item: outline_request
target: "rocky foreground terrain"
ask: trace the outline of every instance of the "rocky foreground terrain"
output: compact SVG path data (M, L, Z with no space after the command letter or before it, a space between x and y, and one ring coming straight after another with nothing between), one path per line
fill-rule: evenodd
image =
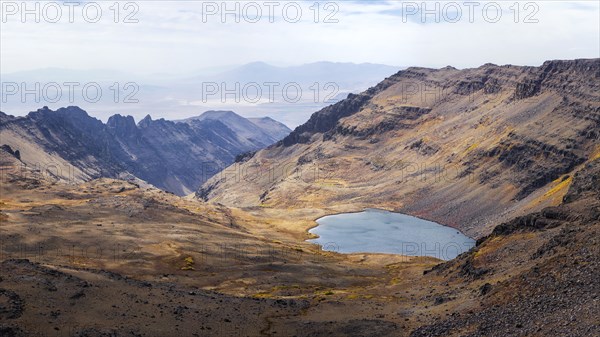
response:
M16 171L17 157L5 151L0 151L2 168L0 247L0 330L3 336L429 336L592 336L600 333L599 292L600 160L591 161L575 174L562 203L497 226L491 234L480 239L474 249L447 263L431 258L415 258L378 254L338 254L322 251L299 239L285 224L255 217L249 213L181 198L150 187L146 188L127 182L105 179L72 186L56 183L36 170Z

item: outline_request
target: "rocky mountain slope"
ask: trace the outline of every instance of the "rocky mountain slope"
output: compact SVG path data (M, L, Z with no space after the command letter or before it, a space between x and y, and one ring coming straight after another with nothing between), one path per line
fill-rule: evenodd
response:
M247 141L249 147L260 145L264 147L271 145L282 139L292 131L287 126L268 117L260 118L245 118L231 111L206 111L201 116L193 117L177 122L184 122L193 126L208 121L218 121L224 124L239 136Z
M600 159L595 159L575 174L570 188L559 206L546 208L539 212L516 218L495 228L490 235L479 240L477 247L453 261L437 266L426 272L425 281L440 277L451 284L463 279L461 286L449 289L435 301L451 306L453 301L464 296L460 287L468 288L476 296L471 295L472 309L455 312L446 318L417 329L410 336L594 336L600 334L599 318L600 314L600 284L597 279L600 269Z
M217 118L208 118L187 123L177 123L163 119L153 120L149 115L136 124L132 116L113 115L105 124L89 115L79 107L67 107L55 111L45 108L29 113L26 117L0 116L0 142L20 152L22 161L29 166L37 167L67 181L78 182L100 177L138 178L165 190L181 195L188 194L197 189L200 184L221 169L232 163L238 154L256 150L276 142L277 138L253 123L231 112L232 119L221 121Z
M278 141L284 138L291 133L291 130L285 125L269 117L263 117L261 118L246 118L250 121L259 127L264 131L270 135L270 136Z
M232 177L231 173L213 176L197 193L197 197L235 207L292 208L330 208L334 211L360 210L366 207L379 207L405 212L459 228L474 237L486 236L498 223L550 206L559 204L571 181L573 172L600 155L600 59L581 59L566 61L549 61L538 67L484 65L478 68L460 70L450 67L439 69L411 68L399 72L359 95L349 95L347 99L319 111L280 142L235 165L239 176Z

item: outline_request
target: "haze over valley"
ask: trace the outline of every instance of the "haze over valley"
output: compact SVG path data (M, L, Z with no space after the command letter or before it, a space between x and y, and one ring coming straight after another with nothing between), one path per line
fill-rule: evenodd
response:
M124 71L112 70L76 70L65 68L48 68L2 74L2 110L13 115L22 115L38 109L41 102L53 109L69 106L79 106L105 122L112 114L131 115L139 120L149 114L158 119L178 120L195 116L201 111L214 110L233 110L247 117L271 117L291 127L301 124L316 110L345 98L348 93L358 93L377 83L383 78L401 69L400 67L365 63L317 62L295 66L279 67L262 62L252 62L244 65L223 67L217 71L206 69L179 74L138 75Z

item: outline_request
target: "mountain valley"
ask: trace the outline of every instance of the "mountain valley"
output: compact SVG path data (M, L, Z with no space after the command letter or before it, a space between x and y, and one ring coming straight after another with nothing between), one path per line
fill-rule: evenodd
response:
M474 69L407 68L387 78L374 87L315 112L309 120L292 131L272 119L247 119L226 111L210 111L199 117L176 121L144 119L136 124L133 117L113 116L105 124L76 107L37 110L22 118L0 114L0 334L8 336L469 336L592 336L600 334L600 241L600 59L551 60L538 67L484 65ZM307 242L316 219L326 215L361 211L368 207L408 214L450 226L477 240L476 247L452 260L442 261L433 257L369 253L341 254ZM210 162L210 174L197 163ZM51 163L68 169L57 171L55 167L36 163Z

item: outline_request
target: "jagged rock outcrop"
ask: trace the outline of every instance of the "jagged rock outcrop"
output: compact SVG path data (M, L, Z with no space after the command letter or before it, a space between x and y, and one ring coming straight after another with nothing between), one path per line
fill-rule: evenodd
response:
M136 125L133 117L117 115L110 117L106 124L90 116L83 110L77 107L63 108L53 111L45 107L22 117L14 117L2 114L0 122L0 134L4 143L21 155L25 164L60 171L57 175L68 181L78 181L101 177L122 178L138 178L165 190L181 195L192 193L204 181L221 169L232 163L237 155L262 148L276 141L265 134L259 127L242 117L234 114L237 119L253 127L244 133L236 133L233 121L229 126L215 118L198 120L188 123L178 123L162 119L154 120L148 115Z
M5 145L0 146L0 149L11 155L15 158L19 160L21 159L20 156L20 151L18 150L13 150L9 145L3 144Z

